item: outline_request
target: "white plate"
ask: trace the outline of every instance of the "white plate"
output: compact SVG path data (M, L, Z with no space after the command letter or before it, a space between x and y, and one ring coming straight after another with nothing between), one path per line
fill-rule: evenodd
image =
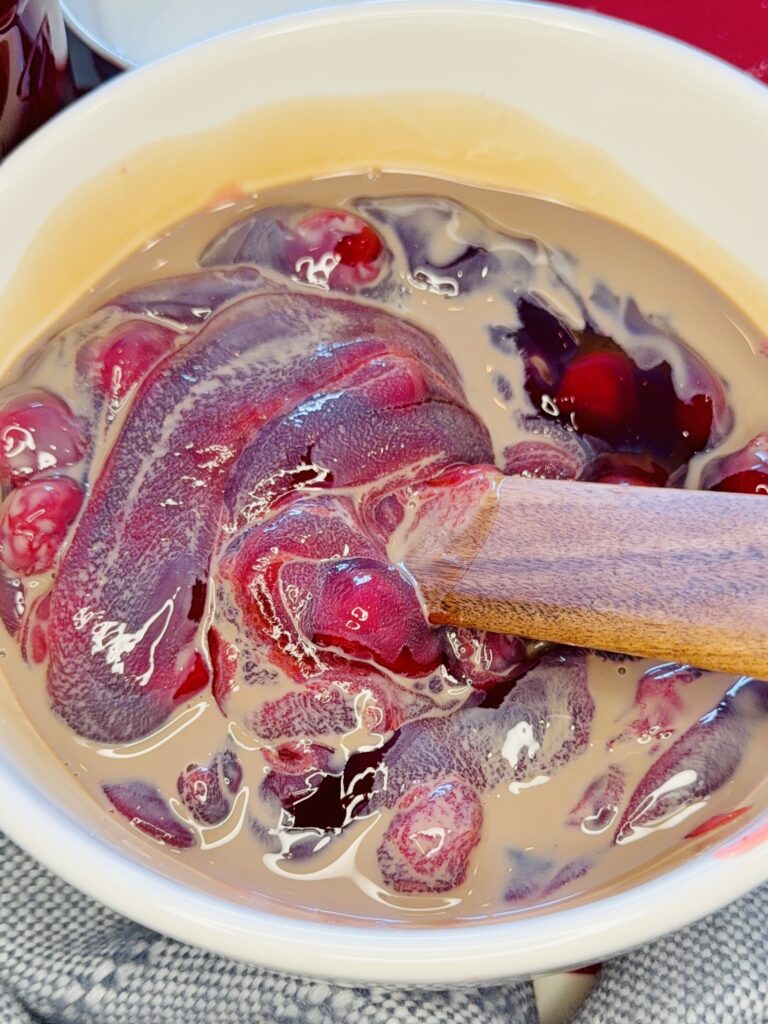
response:
M362 0L61 0L65 18L72 30L97 53L121 67L138 67L194 44L235 29L283 15L335 5L360 3Z

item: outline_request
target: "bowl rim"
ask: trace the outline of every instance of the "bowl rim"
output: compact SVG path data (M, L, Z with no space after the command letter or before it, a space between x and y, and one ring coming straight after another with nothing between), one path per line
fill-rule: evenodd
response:
M3 789L0 824L10 837L58 875L112 909L148 927L219 954L274 969L360 983L438 985L490 982L595 961L651 940L713 912L768 878L768 812L727 840L732 850L742 836L737 869L724 849L712 848L659 876L623 892L532 918L509 916L476 924L431 928L359 926L291 918L219 899L146 867L66 814L36 786L37 815L29 815L30 788L0 749L0 777ZM399 15L486 15L531 19L559 27L580 27L617 44L646 47L687 67L710 66L722 89L731 89L736 103L759 103L768 122L768 93L760 83L727 64L665 36L611 18L554 5L513 0L378 0L357 6L311 11L276 19L220 36L167 57L138 71L144 88L172 78L176 67L195 61L197 51L225 50L244 38L255 44L262 37L310 30L340 17L362 21L386 17L396 6ZM136 71L112 81L64 113L12 154L0 171L0 189L46 155L48 148L66 144L70 125L78 118L83 122L101 105L135 89Z
M98 56L121 69L127 70L138 66L119 52L110 48L106 43L103 37L94 29L85 24L82 20L72 9L71 5L65 0L59 0L62 13L66 27L89 49Z
M361 8L398 5L440 10L449 6L457 7L455 0L357 0L353 3L348 0L305 0L306 8L286 14L274 14L223 32L210 35L194 43L175 48L160 57L139 64L111 45L104 35L86 24L74 10L72 0L59 0L65 24L77 38L96 54L121 70L133 70L153 64L187 50L226 36L277 22L292 21L314 15L324 15L330 12L349 14ZM750 80L759 88L765 87L757 78L720 57L683 40L668 35L662 31L634 23L624 18L590 9L568 7L566 3L547 0L458 0L458 5L466 7L472 4L487 7L502 4L533 8L556 9L603 21L615 22L695 52Z

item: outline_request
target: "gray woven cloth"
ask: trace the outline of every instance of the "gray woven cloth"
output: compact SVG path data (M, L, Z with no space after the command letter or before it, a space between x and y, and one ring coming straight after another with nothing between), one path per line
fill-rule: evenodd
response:
M62 883L0 834L0 1024L348 1024L537 1024L532 986L527 982L486 988L431 991L339 988L325 983L289 977L223 959L153 933L108 910ZM595 990L573 1020L579 1024L768 1024L768 890L767 886L703 922L604 966Z

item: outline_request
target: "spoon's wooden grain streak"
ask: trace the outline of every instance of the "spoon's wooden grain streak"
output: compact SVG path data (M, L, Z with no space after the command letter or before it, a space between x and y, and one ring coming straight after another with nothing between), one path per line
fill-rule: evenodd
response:
M760 496L488 476L486 485L453 490L449 506L441 500L424 506L403 562L419 585L432 622L482 628L604 650L681 661L704 668L768 678L768 500Z

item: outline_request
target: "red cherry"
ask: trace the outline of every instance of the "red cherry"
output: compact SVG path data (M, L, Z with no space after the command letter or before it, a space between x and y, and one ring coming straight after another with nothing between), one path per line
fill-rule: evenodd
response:
M712 429L713 419L713 405L711 397L702 393L696 395L688 402L678 401L677 420L679 429L685 438L688 446L694 451L701 451L709 441Z
M478 690L488 690L514 675L521 673L526 662L526 650L523 641L515 636L457 627L449 627L443 631L442 641L445 653L445 664L451 674L456 678L469 683Z
M52 477L35 480L12 491L0 511L0 556L10 570L21 575L30 575L45 572L52 568L70 526L80 509L84 496L81 487L71 479L64 477Z
M42 472L71 465L80 460L86 448L86 439L76 418L67 404L53 394L41 388L11 396L0 403L0 480L11 482L14 486Z
M394 567L366 558L356 558L329 565L321 584L310 628L312 641L322 647L336 647L353 656L373 659L379 665L410 676L424 675L438 666L441 654L438 634L426 621L414 590Z
M108 398L114 411L118 409L129 392L144 378L155 363L172 349L177 333L165 326L146 320L135 319L126 321L89 346L85 357L94 383Z
M599 455L586 469L580 479L587 481L611 484L620 484L636 486L663 487L667 484L669 474L658 462L646 456L627 454L612 454Z
M560 414L568 419L577 431L608 440L615 440L632 428L636 418L637 407L635 365L624 353L609 351L598 351L577 356L566 366L557 392L556 403Z
M340 262L346 266L357 266L361 264L371 264L378 258L382 250L382 243L375 231L368 225L364 225L358 233L345 235L334 247L334 252L340 257Z
M323 210L309 213L300 219L295 227L294 239L288 246L290 260L298 276L314 284L323 284L333 289L354 292L373 283L380 274L386 260L386 252L381 239L374 229L359 217L345 211Z
M715 459L704 468L701 479L702 489L753 494L768 494L768 433L761 433L752 438L745 446L720 458Z
M731 474L710 487L709 490L750 494L768 495L768 465L765 470L755 469L748 469Z

